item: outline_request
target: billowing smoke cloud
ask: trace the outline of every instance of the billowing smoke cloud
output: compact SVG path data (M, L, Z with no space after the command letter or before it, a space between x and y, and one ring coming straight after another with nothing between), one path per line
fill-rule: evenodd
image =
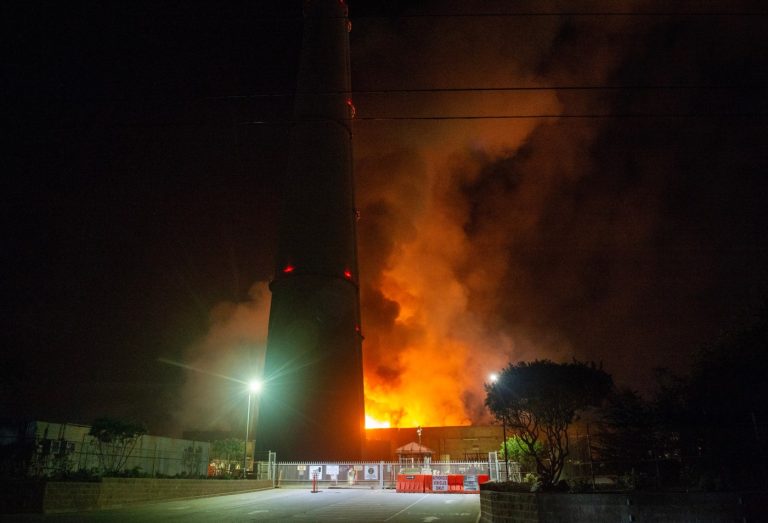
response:
M759 22L750 17L674 16L525 16L517 17L411 17L355 20L352 36L353 84L356 90L530 86L634 86L622 89L605 89L359 94L355 100L359 116L562 115L558 118L385 122L357 121L355 147L359 232L367 415L393 426L444 425L488 422L482 386L488 375L510 362L537 358L597 360L621 383L647 390L654 365L684 369L689 354L726 324L733 313L765 291L767 190L762 178L767 166L763 119L705 116L714 113L766 113L765 101L758 90L711 89L706 86L766 85L765 42ZM263 285L254 287L251 303L223 305L213 313L210 335L190 351L190 365L243 380L241 361L250 356L257 371L266 334L268 295ZM186 387L196 417L202 412L213 428L238 415L236 385L196 372ZM402 12L480 12L509 10L509 2L463 2L410 3ZM616 2L595 3L578 10L572 3L515 3L518 12L616 11ZM667 3L623 2L620 11L655 12L669 10ZM646 115L641 117L568 118L572 115ZM699 3L674 6L679 11L701 10ZM688 86L674 89L649 89L643 86ZM729 9L749 11L749 2Z
M619 382L647 390L653 366L685 367L689 352L717 331L735 306L750 300L749 287L766 282L756 259L744 262L742 248L766 254L757 224L767 221L758 204L766 194L757 166L766 167L766 156L754 131L731 120L701 118L695 115L750 108L752 102L712 96L706 89L656 90L628 89L409 94L383 104L370 94L357 102L360 115L384 115L625 114L693 114L692 118L579 118L389 123L359 121L356 138L358 194L362 210L360 241L365 347L367 411L374 419L402 426L483 422L482 382L508 362L546 357L561 361L575 358L601 361ZM609 17L403 18L384 25L358 23L355 30L364 34L353 48L357 89L422 87L718 85L730 80L723 67L765 79L763 71L734 66L733 55L746 57L761 38L758 26L746 19L724 23L713 17ZM736 279L721 272L725 265L749 269ZM660 6L623 4L622 10L653 10ZM482 10L464 1L458 12ZM734 232L739 243L727 245ZM538 2L530 11L545 10Z
M270 293L265 282L258 282L251 287L248 301L238 303L222 302L211 311L209 319L209 330L204 338L188 349L183 362L177 362L187 367L186 380L181 395L183 400L177 415L181 426L204 430L231 430L243 426L246 412L246 385L251 378L262 376L264 353L266 342Z

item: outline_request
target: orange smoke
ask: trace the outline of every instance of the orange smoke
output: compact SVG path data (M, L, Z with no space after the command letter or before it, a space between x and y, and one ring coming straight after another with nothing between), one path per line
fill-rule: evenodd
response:
M363 283L362 296L367 428L387 425L393 427L466 425L490 420L483 406L483 384L490 372L498 370L509 361L513 341L492 331L468 310L471 291L492 287L505 268L505 256L491 249L482 253L474 252L463 228L468 211L457 194L462 181L475 175L477 154L484 158L519 144L535 126L529 122L480 124L453 123L411 142L416 148L393 144L387 155L361 145L363 152L356 166L362 212L360 239L361 271L369 284ZM557 110L557 101L545 94L536 105ZM489 110L466 103L461 106L463 111ZM364 132L357 132L358 144L364 141Z
M526 240L539 234L539 222L549 197L582 159L593 136L581 126L573 127L567 137L547 132L553 119L492 119L389 122L359 120L355 125L355 171L358 200L362 213L359 225L366 406L369 425L388 423L393 427L470 424L490 421L483 403L486 377L511 361L536 357L568 357L570 344L545 328L543 333L519 327L514 318L503 318L504 330L499 329L499 304L525 299L502 290L518 288L502 280L510 275L510 255L525 248ZM581 54L578 68L573 66L573 57L548 56L548 50L560 48L561 21L549 18L534 21L507 17L474 22L466 19L418 19L396 26L398 31L372 21L361 21L352 34L352 49L358 88L446 88L604 84L619 59L609 36L597 43L593 52ZM578 98L555 90L409 93L397 98L360 95L354 100L360 117L407 114L414 116L544 114L598 111ZM537 156L524 167L530 175L514 192L504 187L483 186L483 203L464 191L478 181L494 181L492 174L482 169L515 155L536 133L554 137L546 146L553 153ZM473 221L472 211L485 204L486 219ZM622 20L610 20L610 29L620 35L624 29ZM384 41L391 60L375 60ZM447 33L461 45L446 44ZM471 231L466 228L473 222L483 229Z

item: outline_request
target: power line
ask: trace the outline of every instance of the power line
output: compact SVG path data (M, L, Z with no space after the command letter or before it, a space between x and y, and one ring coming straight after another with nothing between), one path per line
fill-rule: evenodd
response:
M768 117L768 113L613 113L553 114L543 113L542 114L466 115L394 116L357 116L353 121L439 121L462 120L510 120L533 119L639 119L645 118L650 119L700 119L715 118L756 119ZM254 120L238 123L238 125L266 125L282 123L289 124L296 123L296 120ZM325 121L320 118L315 121ZM309 119L300 121L313 121Z
M402 94L456 93L489 92L561 91L609 91L632 90L752 90L765 89L766 85L706 85L684 84L676 85L570 85L556 86L512 86L490 87L410 88L378 89L356 89L348 91L281 92L271 92L234 95L209 96L207 99L239 99L281 97L290 97L298 95L338 95L343 94L352 96L357 95Z
M768 12L754 11L675 11L665 12L659 11L639 12L617 11L589 11L537 12L530 11L513 13L507 12L461 13L415 13L392 15L362 15L356 17L353 13L350 17L353 21L358 19L407 18L479 18L492 17L496 18L511 17L657 17L678 16L701 17L716 17L720 16L735 17L768 16Z
M532 114L510 115L469 115L447 116L396 116L374 117L356 117L355 120L369 121L424 120L465 120L508 119L595 119L630 118L663 118L686 119L717 118L756 118L768 116L768 114L758 113L646 113L616 113L614 114Z
M555 91L654 91L756 91L768 88L765 84L739 85L678 84L658 85L637 85L566 85L510 86L489 87L485 86L370 89L355 89L348 91L335 90L306 92L286 91L259 92L255 93L181 97L165 94L159 94L136 97L111 98L107 97L46 97L38 95L31 96L22 94L20 98L26 100L39 100L44 99L56 102L119 103L133 103L142 101L165 102L188 102L218 100L241 100L265 98L290 98L299 95L333 96L338 95L354 96L381 95L463 93L493 93Z
M763 125L768 124L768 113L609 113L557 114L544 113L538 114L476 115L382 116L356 117L353 121L370 122L444 121L521 120L598 120L621 119L649 119L702 120L712 119L737 121L741 124L748 123ZM234 122L200 121L132 122L108 122L86 123L51 127L55 130L64 130L94 128L140 128L207 127L230 128L242 126L289 126L301 122L311 122L311 120L269 119ZM318 119L314 121L326 121L326 119Z
M676 16L699 17L741 17L768 16L768 12L764 11L647 11L643 12L621 11L551 11L547 12L537 11L502 12L447 13L443 12L423 13L375 14L356 14L352 8L348 17L341 16L323 17L324 19L357 20L405 19L414 18L487 18L540 17L671 17ZM264 21L281 20L300 21L304 19L304 15L298 14L286 14L264 15L249 17L248 21Z

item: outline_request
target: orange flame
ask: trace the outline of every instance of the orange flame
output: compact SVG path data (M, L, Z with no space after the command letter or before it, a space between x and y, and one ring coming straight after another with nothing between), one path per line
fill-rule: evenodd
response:
M491 420L483 404L485 396L483 385L491 372L500 370L509 360L514 348L509 335L491 332L480 311L493 310L492 299L486 299L479 310L471 304L494 295L508 260L501 241L486 246L480 260L465 229L470 210L460 192L462 184L475 178L484 158L500 155L522 144L539 123L534 121L492 121L484 122L450 122L439 126L402 128L395 134L377 127L357 128L356 167L361 207L360 238L363 313L366 413L371 425L388 422L393 427L464 425ZM430 99L448 113L455 104L457 112L504 114L524 104L531 112L558 112L561 102L550 92L536 92L511 96L436 98Z

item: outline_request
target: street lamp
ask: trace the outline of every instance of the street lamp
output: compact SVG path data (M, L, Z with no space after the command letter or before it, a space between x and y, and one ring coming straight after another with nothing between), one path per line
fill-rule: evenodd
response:
M247 470L247 445L249 437L250 418L251 410L251 398L253 394L257 394L262 388L262 382L255 379L248 382L248 398L247 411L245 435L244 446L243 476L243 480L247 478L246 472Z
M507 453L507 442L506 429L505 416L502 415L503 442L503 452L505 464L505 472L506 480L508 483L509 479L508 456ZM493 373L489 375L489 380L493 383L495 387L499 381L499 377L497 373Z
M424 466L425 460L422 446L421 442L422 430L423 430L421 426L419 425L416 432L417 432L419 449L418 449L420 461L422 463L422 467Z

